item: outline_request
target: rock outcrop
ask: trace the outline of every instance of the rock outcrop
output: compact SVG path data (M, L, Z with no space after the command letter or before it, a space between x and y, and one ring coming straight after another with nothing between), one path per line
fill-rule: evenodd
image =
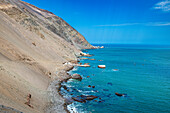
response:
M82 77L78 74L73 74L72 77L72 79L81 80L82 80Z
M50 31L59 36L68 42L72 45L76 46L79 49L86 49L93 48L93 46L89 44L85 38L76 30L61 18L57 16L51 12L39 8L35 6L25 2L18 0L1 0L1 3L0 10L4 12L9 16L14 19L20 24L30 31L34 32L38 35L43 39L47 38L47 34L46 30L47 29ZM42 27L47 28L46 29L42 29L44 28Z

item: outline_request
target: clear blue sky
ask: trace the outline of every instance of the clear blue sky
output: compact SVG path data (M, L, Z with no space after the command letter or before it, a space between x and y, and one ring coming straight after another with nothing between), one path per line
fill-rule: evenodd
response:
M62 18L81 33L90 43L104 43L127 44L161 44L170 45L170 0L23 0L39 7L50 11Z

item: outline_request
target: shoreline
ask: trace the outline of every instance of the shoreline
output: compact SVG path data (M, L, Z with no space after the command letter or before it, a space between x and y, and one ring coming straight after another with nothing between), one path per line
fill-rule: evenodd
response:
M67 108L68 103L67 105L66 100L60 92L60 88L62 87L61 83L70 79L71 77L72 76L67 73L75 67L73 65L75 64L72 65L68 64L64 66L66 67L65 68L60 70L57 74L57 75L54 81L51 82L48 88L48 90L50 93L49 92L49 97L51 101L50 100L51 104L49 105L48 105L45 112L48 113L54 112L61 113L70 113L70 112ZM57 79L58 76L63 77L59 79L58 77Z
M64 74L68 76L63 76L65 77L61 80L60 81L58 84L59 86L57 90L59 95L64 99L64 105L63 103L64 110L68 113L72 113L68 110L67 106L71 104L73 103L71 102L72 103L67 103L66 100L67 99L63 97L65 96L60 93L62 85L60 85L64 82L67 82L70 78L71 80L71 76L68 72L74 69L75 66L80 66L80 67L82 66L77 63L78 62L74 63L69 62L72 64L67 64L68 68L61 70L61 72L64 71ZM83 54L82 53L80 57L79 55L79 59L81 57L91 57L92 55L84 53ZM85 65L84 67L86 67ZM77 58L78 60L78 57ZM72 67L69 67L70 66Z
M64 96L60 93L62 85L61 85L64 81L67 82L71 77L71 75L67 73L70 71L73 69L74 69L75 66L73 66L73 67L67 70L65 70L65 73L69 75L69 77L67 77L59 82L58 94L64 99L64 105L63 103L64 109L67 113L71 113L70 112L67 108L67 106L70 105L66 103L66 98L64 98Z

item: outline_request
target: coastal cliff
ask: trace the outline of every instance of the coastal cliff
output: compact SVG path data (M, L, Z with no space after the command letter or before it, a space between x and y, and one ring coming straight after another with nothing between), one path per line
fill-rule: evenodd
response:
M93 48L82 35L61 18L46 10L41 9L28 3L18 0L0 0L0 79L0 105L16 109L18 111L29 113L42 113L47 111L52 112L47 109L53 103L55 98L51 96L52 92L48 89L53 80L58 82L64 78L64 75L60 73L65 70L68 70L69 66L64 64L66 62L76 62L79 55L80 55L81 49L89 49ZM64 112L64 106L63 108L64 101L59 95L56 88L56 92L53 91L58 98L54 101L58 104L54 105L58 108L58 112ZM0 110L7 109L1 107L0 106Z

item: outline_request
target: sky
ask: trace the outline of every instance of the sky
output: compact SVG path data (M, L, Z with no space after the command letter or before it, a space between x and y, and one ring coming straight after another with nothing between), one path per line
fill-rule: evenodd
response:
M102 43L125 44L153 44L166 45L170 45L170 0L23 0L34 5L40 8L45 9L52 12L63 19L67 22L79 32L91 43Z

